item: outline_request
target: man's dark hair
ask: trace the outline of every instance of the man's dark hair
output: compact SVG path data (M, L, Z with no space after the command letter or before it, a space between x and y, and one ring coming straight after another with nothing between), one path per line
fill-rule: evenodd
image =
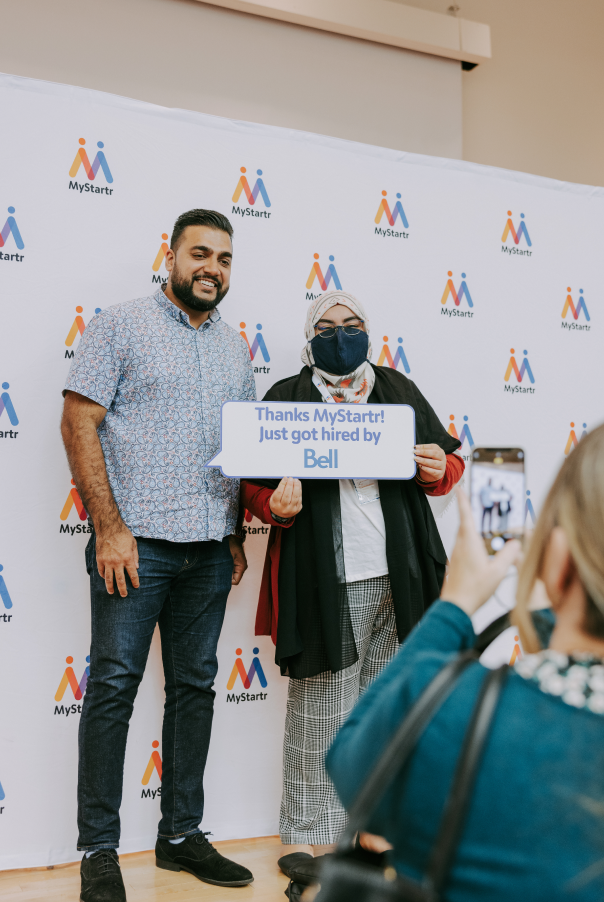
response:
M172 233L170 246L173 251L175 251L180 241L182 234L187 227L192 226L203 226L225 232L231 237L233 236L233 229L230 222L227 217L217 211L201 209L195 209L184 213L179 216L176 221Z

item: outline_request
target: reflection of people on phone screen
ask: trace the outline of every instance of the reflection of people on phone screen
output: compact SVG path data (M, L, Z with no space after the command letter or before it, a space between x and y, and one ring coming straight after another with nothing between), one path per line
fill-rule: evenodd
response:
M508 528L508 518L511 508L511 503L512 495L507 489L501 489L500 499L498 504L499 518L499 525L498 527L500 532L505 532Z
M492 528L492 517L494 502L492 483L491 479L489 479L487 484L480 491L480 500L483 508L482 523L482 532L485 533L485 521L488 514L489 528L489 533Z

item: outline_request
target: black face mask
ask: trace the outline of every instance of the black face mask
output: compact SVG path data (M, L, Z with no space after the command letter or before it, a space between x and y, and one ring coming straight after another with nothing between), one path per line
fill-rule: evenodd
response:
M338 328L335 335L329 339L318 335L313 338L310 343L315 364L319 369L334 375L345 375L349 374L359 367L367 358L369 341L367 332L361 331L353 335L347 335L343 330Z

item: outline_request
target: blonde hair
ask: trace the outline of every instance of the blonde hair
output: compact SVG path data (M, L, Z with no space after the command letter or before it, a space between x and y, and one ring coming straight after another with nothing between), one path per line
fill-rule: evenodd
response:
M601 638L604 634L604 424L586 436L566 459L548 494L539 517L523 564L519 574L516 606L512 614L512 621L518 628L523 646L528 653L537 652L541 647L529 611L529 603L536 581L541 575L545 553L552 530L558 525L564 530L575 566L588 598L585 631Z

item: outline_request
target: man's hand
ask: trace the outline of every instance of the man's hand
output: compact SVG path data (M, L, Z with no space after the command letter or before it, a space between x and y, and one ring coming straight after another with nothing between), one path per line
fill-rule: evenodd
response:
M300 512L302 508L302 488L300 480L296 478L286 477L281 480L271 497L269 503L269 507L274 514L285 519L290 519Z
M105 581L107 591L110 595L114 595L114 578L121 598L128 595L125 574L127 572L134 588L139 588L138 567L138 550L136 540L126 525L122 521L121 525L103 530L97 530L96 539L96 552L98 572Z
M61 430L71 470L76 486L86 510L92 519L96 534L97 565L100 576L105 580L107 591L112 596L114 592L114 578L120 595L125 598L127 594L125 571L129 576L134 588L139 588L137 543L122 519L108 481L104 456L97 431L105 416L107 409L88 398L73 391L66 391Z
M424 445L416 445L414 457L419 469L419 478L425 482L430 483L438 481L445 475L446 467L446 456L444 451L436 444L426 444Z
M243 547L242 538L230 534L229 541L230 550L233 558L233 565L232 585L238 585L242 579L243 575L248 567L246 556Z

